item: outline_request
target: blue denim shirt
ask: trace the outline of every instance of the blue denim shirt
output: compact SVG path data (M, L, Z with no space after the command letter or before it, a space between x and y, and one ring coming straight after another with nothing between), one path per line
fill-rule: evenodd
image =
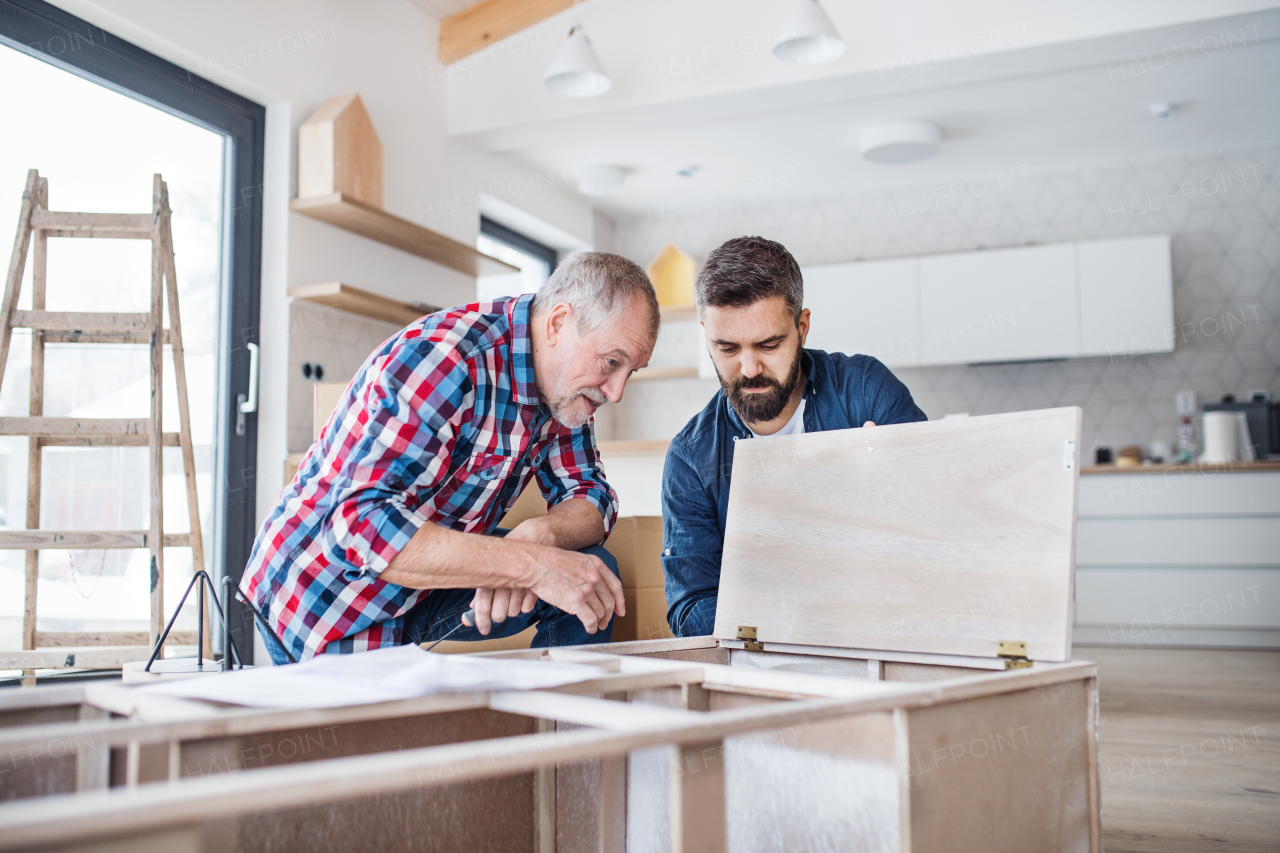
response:
M663 562L669 625L678 637L707 636L713 632L735 441L753 437L720 390L671 442L665 461L662 500L664 539ZM806 378L804 422L805 433L860 427L868 420L880 425L927 420L906 387L877 358L804 349L802 365Z

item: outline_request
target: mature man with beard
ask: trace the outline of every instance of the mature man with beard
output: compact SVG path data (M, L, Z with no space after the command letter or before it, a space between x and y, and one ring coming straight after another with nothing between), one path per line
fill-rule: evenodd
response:
M464 610L476 608L476 627L461 628L452 639L508 636L536 623L535 647L609 641L613 614L626 615L616 562L600 545L617 516L617 495L604 479L591 418L600 405L621 400L628 376L648 362L660 324L656 295L643 269L617 255L583 252L568 256L538 293L447 309L422 318L393 336L368 358L259 532L241 586L297 660L325 652L349 652L438 639L456 627ZM534 476L551 510L506 532L496 526ZM264 640L275 663L285 662L284 650L264 631Z
M781 244L758 237L742 237L726 242L711 253L696 283L696 301L707 344L722 387L705 408L672 440L666 459L663 480L664 564L669 625L681 637L708 635L713 632L735 442L761 436L783 435L926 420L907 389L882 363L871 357L802 349L812 320L803 306L803 282L797 262ZM840 317L823 317L818 321L839 324ZM779 586L789 582L784 574L779 574Z

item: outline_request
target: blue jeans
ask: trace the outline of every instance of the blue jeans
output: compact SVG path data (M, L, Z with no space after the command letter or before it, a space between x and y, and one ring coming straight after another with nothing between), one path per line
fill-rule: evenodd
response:
M580 619L539 599L532 610L493 624L488 635L481 635L477 628L464 626L448 637L450 641L469 642L513 636L536 624L537 628L531 647L566 646L607 643L611 638L612 622L592 634L587 633ZM461 615L471 607L474 589L434 589L404 616L404 642L423 643L440 639L460 624ZM598 557L615 576L620 575L616 559L601 545L583 548L578 552ZM494 535L505 535L506 530L500 529Z

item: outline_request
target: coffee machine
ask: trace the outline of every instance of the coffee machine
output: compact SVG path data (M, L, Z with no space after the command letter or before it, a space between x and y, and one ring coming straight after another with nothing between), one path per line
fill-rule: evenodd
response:
M1280 403L1269 402L1267 392L1252 392L1248 401L1238 401L1234 395L1225 395L1220 403L1203 405L1203 412L1223 411L1232 412L1243 412L1246 416L1251 442L1255 449L1257 459L1280 458Z

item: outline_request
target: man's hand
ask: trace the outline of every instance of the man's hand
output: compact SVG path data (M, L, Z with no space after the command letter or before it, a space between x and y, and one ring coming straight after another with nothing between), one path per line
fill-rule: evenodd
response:
M625 604L620 580L596 557L577 552L528 544L533 560L533 575L527 587L540 599L562 610L578 616L589 635L608 625L613 614L625 615Z
M532 612L538 597L529 589L494 589L478 588L472 601L477 617L477 628L481 634L487 636L493 623L501 623L522 613ZM555 548L556 541L553 529L544 516L525 520L511 530L505 538L509 540L526 541Z
M477 589L470 605L476 609L476 628L487 637L494 624L532 610L540 598L549 604L578 617L589 635L608 624L614 612L626 616L626 604L622 596L622 583L598 558L556 548L556 535L545 517L523 521L507 534L506 542L526 542L535 547L521 548L531 559L530 587L506 589Z
M613 614L626 615L620 580L598 559L573 550L602 541L605 532L601 516L594 505L584 500L565 500L551 509L547 516L522 523L503 539L451 530L432 524L423 524L380 576L383 581L415 589L440 589L477 588L473 603L477 611L477 628L486 636L494 623L532 610L538 598L579 618L589 634L607 625Z

